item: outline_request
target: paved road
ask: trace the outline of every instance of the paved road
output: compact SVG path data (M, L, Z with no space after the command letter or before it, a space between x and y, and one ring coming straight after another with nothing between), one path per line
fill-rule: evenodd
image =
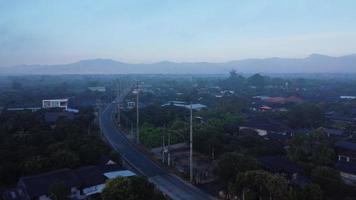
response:
M215 199L208 195L189 183L186 182L178 177L174 175L170 174L155 163L151 160L125 137L123 133L118 130L116 126L113 118L116 106L117 105L111 102L104 110L101 115L101 125L102 131L104 135L110 144L122 157L127 162L143 175L147 177L158 188L164 193L174 200L200 200ZM118 99L115 101L119 101L122 99Z

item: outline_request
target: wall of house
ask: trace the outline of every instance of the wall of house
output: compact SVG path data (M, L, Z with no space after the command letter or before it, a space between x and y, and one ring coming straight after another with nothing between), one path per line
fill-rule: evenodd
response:
M340 172L340 174L344 182L347 184L355 185L356 183L356 175L351 174L343 172Z
M39 197L38 200L52 200L50 198L45 195L43 195Z
M89 187L83 189L83 193L88 196L99 193L101 193L104 188L105 188L105 184L100 184L98 185L97 185Z

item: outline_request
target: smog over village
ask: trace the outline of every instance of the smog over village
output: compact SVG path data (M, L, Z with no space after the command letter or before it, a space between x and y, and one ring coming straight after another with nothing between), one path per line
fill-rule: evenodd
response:
M356 198L356 1L307 0L291 1L279 0L222 1L205 0L181 1L149 0L63 1L46 0L0 0L0 200L312 200L352 200Z

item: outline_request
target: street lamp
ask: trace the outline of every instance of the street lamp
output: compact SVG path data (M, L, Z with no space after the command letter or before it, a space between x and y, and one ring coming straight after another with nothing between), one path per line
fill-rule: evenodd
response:
M136 141L139 145L140 141L139 132L139 94L138 81L136 87L136 88L133 92L135 95L136 93L136 115L137 113L136 118Z
M192 123L193 123L192 116L193 118L192 109L192 101L190 101L190 182L193 182L193 134Z

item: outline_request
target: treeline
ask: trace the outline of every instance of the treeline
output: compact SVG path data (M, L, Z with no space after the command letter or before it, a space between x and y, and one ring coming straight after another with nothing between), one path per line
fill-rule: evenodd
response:
M96 164L102 155L111 155L115 158L109 147L103 142L99 136L97 127L93 126L93 121L94 117L92 109L84 109L72 120L64 118L59 118L56 123L54 129L45 123L43 113L39 112L3 112L0 116L0 185L8 185L16 183L19 177L32 174L40 173L61 168L74 168L83 165Z
M309 134L303 135L297 135L293 137L285 156L298 165L304 170L304 175L309 178L303 182L296 182L292 181L282 174L275 174L264 170L263 166L258 159L259 156L248 151L241 151L241 146L250 151L257 147L256 144L246 148L246 144L242 142L239 147L232 150L221 155L218 160L214 171L220 182L227 188L226 199L234 199L236 196L242 199L272 199L295 200L301 199L306 200L320 200L325 199L329 200L338 199L352 199L356 194L354 187L344 184L339 172L334 169L335 154L331 143L322 129L317 129Z

